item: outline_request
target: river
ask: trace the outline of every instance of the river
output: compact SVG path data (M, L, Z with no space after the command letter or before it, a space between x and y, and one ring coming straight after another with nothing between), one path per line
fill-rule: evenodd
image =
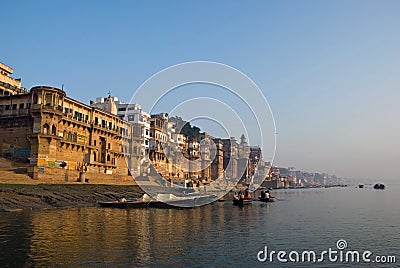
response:
M396 256L397 264L380 264L380 267L398 267L400 260L400 236L399 232L400 214L400 186L389 184L385 190L373 190L370 185L361 190L355 187L284 190L272 191L277 198L275 203L262 203L256 202L246 207L234 207L230 201L218 202L202 207L191 209L159 209L155 208L135 209L109 209L94 207L69 208L31 211L20 213L0 213L0 267L157 267L161 266L178 267L276 267L287 266L304 267L310 264L306 260L297 264L296 259L285 264L275 259L262 262L257 259L264 257L265 245L271 251L287 251L286 260L290 251L314 251L318 254L329 248L338 250L337 240L345 240L347 245L346 250L371 251L374 256ZM338 261L333 262L326 258L320 263L314 263L314 267L376 267L378 263L346 263Z

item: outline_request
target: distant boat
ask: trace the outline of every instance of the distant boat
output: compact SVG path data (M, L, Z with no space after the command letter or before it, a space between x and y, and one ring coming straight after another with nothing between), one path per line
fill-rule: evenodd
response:
M381 189L381 190L385 189L385 185L380 183L378 183L374 185L374 189Z
M364 186L365 185L361 184L360 183L359 188L364 188Z
M237 206L241 206L250 205L252 204L252 199L240 199L238 200L234 199L233 201L233 205Z

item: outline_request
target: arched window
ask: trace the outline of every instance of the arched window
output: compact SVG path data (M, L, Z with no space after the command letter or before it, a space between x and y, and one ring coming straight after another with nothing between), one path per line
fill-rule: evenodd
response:
M47 135L49 132L49 126L47 123L43 125L43 134Z
M93 161L95 161L96 163L97 159L96 152L93 152Z
M56 135L56 127L54 124L52 127L52 132L51 133L52 135Z
M68 141L72 141L72 133L70 132L68 132Z
M77 142L77 133L73 133L73 142Z

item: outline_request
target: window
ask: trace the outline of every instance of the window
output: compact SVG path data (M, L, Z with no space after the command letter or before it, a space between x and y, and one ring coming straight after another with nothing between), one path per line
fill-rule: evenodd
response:
M24 103L20 103L19 108L20 109L24 109Z
M43 125L43 134L47 135L49 131L49 126L47 123Z
M94 140L94 146L98 145L97 144L96 145L97 141L98 140Z
M112 144L108 143L108 149L111 149L111 145Z
M13 104L12 107L13 110L16 110L17 108L17 104Z
M34 93L33 98L33 104L37 104L38 102L38 97L36 93Z
M110 155L107 155L107 162L111 161L110 160Z
M45 97L45 105L48 106L52 105L52 94L46 94Z
M94 152L93 155L93 161L97 162L95 161L97 161L96 158L97 160L96 152Z

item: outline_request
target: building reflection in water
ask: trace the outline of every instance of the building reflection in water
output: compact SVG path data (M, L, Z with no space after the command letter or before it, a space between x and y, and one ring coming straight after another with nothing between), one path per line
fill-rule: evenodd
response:
M215 204L210 206L191 209L126 209L78 208L42 211L32 213L32 229L33 235L30 247L30 259L36 265L69 265L67 266L90 264L113 265L137 265L151 263L153 259L157 259L159 263L173 264L175 259L181 256L190 257L193 262L202 257L196 253L200 251L205 252L210 242L211 236L226 235L227 228L231 233L243 231L243 225L248 223L237 217L245 218L255 211L247 209L236 208L238 213L227 213L226 204Z
M31 221L29 213L14 213L0 212L0 267L22 267L28 263L29 249L31 243L32 231Z

